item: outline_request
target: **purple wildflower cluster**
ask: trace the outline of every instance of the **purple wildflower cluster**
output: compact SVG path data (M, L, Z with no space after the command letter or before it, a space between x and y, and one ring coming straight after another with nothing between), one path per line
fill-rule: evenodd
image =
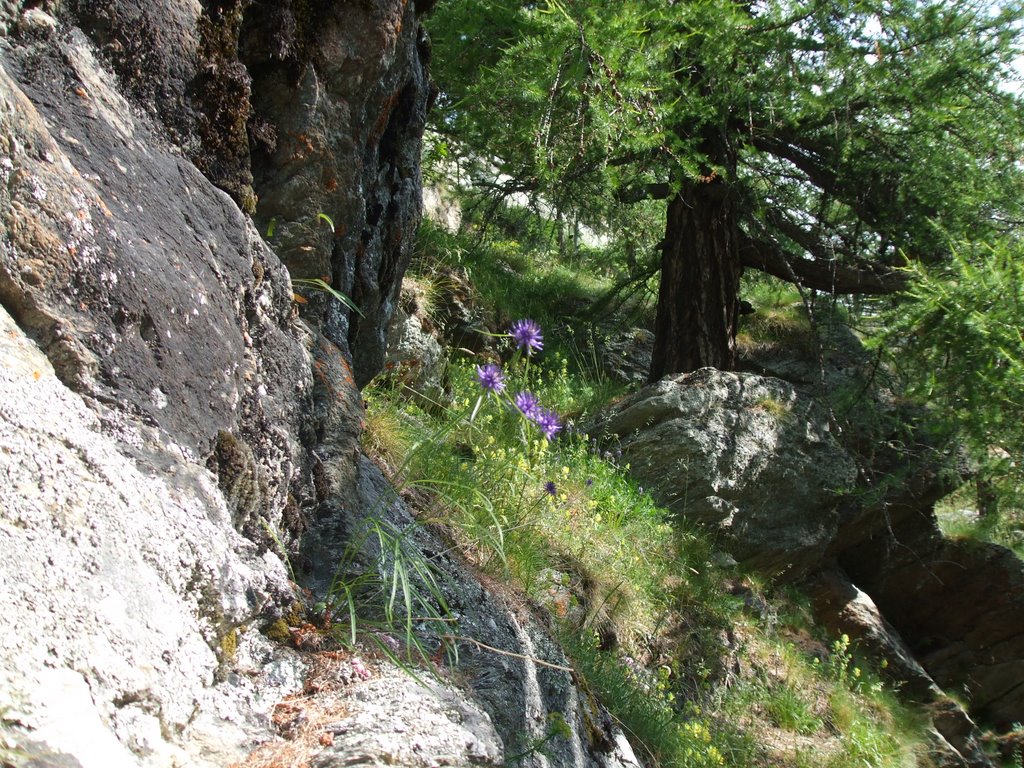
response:
M520 391L511 399L514 405L527 420L537 425L547 440L552 440L562 427L559 417L553 410L542 408L536 396L528 391ZM543 340L540 326L533 320L525 319L514 322L510 330L510 335L515 341L518 348L530 355L533 351L543 349ZM486 392L500 393L505 389L506 384L502 370L497 364L489 363L482 366L477 366L477 381Z
M529 420L533 421L539 408L539 403L536 397L530 391L521 391L515 395L513 401L518 410Z
M483 366L477 366L477 379L480 385L485 391L499 393L504 390L505 386L504 376L501 369L497 364L489 363Z
M553 439L556 433L563 428L556 413L549 409L541 408L535 395L528 391L522 391L517 393L513 399L514 404L524 417L538 426L548 440Z
M536 416L533 420L538 426L548 440L552 440L557 432L561 430L562 426L558 417L554 411L547 409L539 409Z

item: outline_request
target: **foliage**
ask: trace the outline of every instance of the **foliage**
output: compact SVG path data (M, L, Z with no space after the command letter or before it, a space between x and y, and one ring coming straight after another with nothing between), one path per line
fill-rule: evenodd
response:
M434 567L408 540L413 530L399 530L378 518L370 518L360 536L353 537L339 563L324 606L336 622L335 627L339 640L353 646L368 629L376 630L371 636L385 653L397 659L396 650L381 638L390 633L398 633L404 640L407 661L421 662L430 657L432 651L424 646L423 634L441 639L441 646L450 657L457 658L455 646L443 639L449 635L451 616L442 590L437 580ZM373 554L375 562L364 562L368 552Z
M568 649L590 683L646 748L663 757L665 765L722 766L725 744L714 735L717 727L710 719L683 715L672 702L681 683L674 672L649 680L640 666L624 667L618 654L600 649L610 635L623 648L640 655L645 642L685 604L696 614L726 610L725 606L702 605L714 591L709 581L707 544L692 531L674 535L660 510L628 481L612 455L600 456L584 435L572 432L549 441L511 405L510 391L528 386L541 403L564 412L578 408L578 393L563 358L553 355L550 368L524 356L501 367L505 388L500 392L484 387L475 364L456 364L453 368L453 408L434 416L434 426L423 425L423 433L434 437L417 441L398 483L427 492L432 502L420 510L421 519L449 524L464 554L479 567L522 590L545 606L562 629ZM372 409L406 408L390 389L369 392ZM682 563L700 564L699 571Z
M593 355L597 323L618 320L603 314L596 318L589 310L610 285L609 281L591 272L588 267L545 250L551 245L547 238L532 235L530 225L521 240L510 240L508 226L519 227L518 223L502 220L486 239L451 233L429 221L424 222L418 233L416 260L412 268L414 282L438 282L438 273L459 272L463 286L471 286L472 298L466 303L486 308L475 313L475 326L483 332L498 320L506 325L516 318L529 317L540 323L546 330L546 351L573 375L571 383L574 392L564 405L563 412L571 416L618 393L622 387L605 378Z
M745 276L741 295L752 304L755 312L740 319L736 340L738 349L741 355L762 350L777 349L802 353L810 357L816 354L819 340L814 328L811 323L801 294L793 286L768 276L761 275L753 278Z
M579 208L584 219L606 216L622 185L667 181L677 170L692 178L730 171L716 165L701 142L705 125L727 131L739 164L731 182L749 210L748 233L775 231L793 256L807 255L798 232L772 217L812 217L816 224L803 232L828 231L835 238L833 255L898 255L899 247L924 253L945 248L926 220L940 215L948 231L979 234L996 210L1016 200L1014 163L1021 135L1019 102L1001 84L1012 80L1020 6L1012 4L888 2L770 2L749 6L714 1L670 5L651 1L498 3L487 0L453 0L428 19L436 53L435 75L443 92L432 124L448 140L448 161L461 150L468 160L486 158L504 183L475 176L481 188L542 192L553 209Z
M905 301L887 314L883 324L889 329L880 342L898 350L914 392L936 406L936 416L950 420L979 450L997 446L1018 461L1023 458L1024 442L1024 342L1020 324L1024 314L1024 261L1016 244L1003 244L992 247L976 247L956 253L948 267L931 269L917 265L908 268L915 278Z
M331 286L331 285L321 278L292 278L292 283L297 287L307 288L319 291L328 294L340 302L344 306L362 316L364 315L359 308L347 295ZM300 299L297 295L296 300ZM302 302L306 301L302 298Z
M733 282L742 265L827 293L891 293L903 283L896 268L908 258L936 266L950 259L947 236L981 242L1003 236L1021 220L1020 161L1024 119L1020 98L1005 84L1015 79L1014 58L1018 53L1022 3L960 2L776 0L748 5L716 0L668 4L651 0L509 3L487 0L451 0L429 19L441 96L433 121L449 164L497 201L522 200L560 225L580 221L611 235L624 268L646 280L659 237L667 250L682 241L697 244L687 256L727 275L720 296L687 286L662 292L662 303L685 301L690 312L679 326L659 323L657 349L695 343L686 337L723 311L730 320L718 329L712 347L731 345L732 319ZM625 203L680 195L700 213L656 227L666 208L649 201L634 210ZM713 231L733 233L716 240Z
M1019 509L1024 482L1024 342L1021 329L1024 316L1024 263L1017 240L1005 239L991 246L961 246L947 266L928 268L918 264L907 268L914 279L904 300L881 318L885 331L876 342L892 352L891 361L903 371L910 394L928 404L935 424L965 441L980 468L981 482L991 484L991 492L1003 497L1004 510ZM994 514L985 523L996 524Z

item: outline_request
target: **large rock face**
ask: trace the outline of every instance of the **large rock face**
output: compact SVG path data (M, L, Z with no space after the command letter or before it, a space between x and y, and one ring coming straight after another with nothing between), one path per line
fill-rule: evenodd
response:
M0 489L0 548L11 555L0 562L0 605L6 639L0 650L0 686L6 703L16 708L3 714L36 727L39 737L60 751L78 754L77 742L98 739L80 759L88 765L163 749L161 733L181 733L208 697L207 689L223 660L223 646L238 626L256 616L259 606L279 606L291 593L283 563L237 533L215 478L201 466L184 459L181 448L159 439L152 428L123 422L114 411L89 405L59 382L49 361L0 309L0 455L4 474ZM90 714L98 727L106 720L122 743L99 727L90 729L74 721ZM137 443L129 449L120 439Z
M658 501L674 512L715 526L727 538L730 551L740 559L769 572L803 573L818 563L838 531L840 494L852 487L856 474L855 464L830 433L828 417L812 399L799 395L793 386L781 380L724 372L708 368L691 374L668 377L639 391L610 410L590 431L618 439L624 461L630 464L632 474Z
M298 438L307 427L312 380L309 355L293 322L287 272L231 200L207 181L120 95L81 34L37 15L22 45L2 47L0 85L0 270L4 356L0 413L3 551L22 555L0 563L5 700L16 704L8 714L54 750L74 755L83 765L133 764L138 755L166 761L179 750L165 740L183 734L210 699L210 687L231 654L238 626L275 618L292 597L284 563L270 548L290 545L299 531L297 500L309 496L307 462ZM19 632L19 625L35 626L35 634Z
M301 416L302 390L309 388L306 357L290 328L291 300L286 271L231 200L213 187L145 122L137 120L129 103L117 93L79 34L60 47L41 44L7 53L0 79L0 164L3 249L0 253L0 301L43 347L63 383L162 429L168 437L196 455L206 455L219 430L234 430L243 417L253 429L273 421L281 430L258 437L267 442L265 455L286 463L295 447L287 442ZM277 481L270 491L279 503L288 490ZM269 473L280 479L291 471L280 465Z
M3 716L23 724L50 749L74 755L83 765L134 764L138 756L166 762L202 710L214 701L212 685L230 663L239 628L277 618L293 598L281 549L294 548L313 495L304 435L312 430L313 378L306 331L295 322L288 273L233 201L209 182L168 140L168 135L127 100L80 30L33 7L15 20L15 36L0 43L0 289L5 350L0 412L3 549L23 555L1 563L5 698L17 707ZM36 626L35 635L16 630L22 624ZM177 52L177 35L166 44Z
M392 491L358 448L363 411L359 385L376 374L419 214L419 141L429 91L416 4L401 0L337 2L70 0L65 3L0 3L0 543L0 718L0 753L11 743L46 766L208 766L240 763L257 745L304 732L304 761L318 765L351 764L352 754L413 764L502 764L515 750L528 752L524 764L630 765L632 755L622 735L568 672L535 661L566 662L544 627L496 599L399 505L393 523L438 569L462 620L459 632L500 652L464 640L463 665L433 693L379 659L372 667L271 642L259 632L297 643L306 615L295 577L322 593L358 529ZM360 305L356 316L325 295L309 295L300 318L289 274L327 278ZM320 731L311 731L280 700L305 688L322 693ZM552 742L552 762L531 750L550 735L548 715L564 712L571 733ZM417 717L395 716L401 707L414 707Z
M352 359L354 376L361 387L381 368L387 326L397 301L401 277L409 261L420 216L420 146L431 85L425 69L430 50L417 19L417 4L402 0L350 0L346 2L274 0L191 1L71 0L68 4L75 20L112 65L124 89L155 117L191 162L255 219L295 278L322 278L353 299L362 314L353 313L325 296L314 296L310 315L328 314L325 332Z

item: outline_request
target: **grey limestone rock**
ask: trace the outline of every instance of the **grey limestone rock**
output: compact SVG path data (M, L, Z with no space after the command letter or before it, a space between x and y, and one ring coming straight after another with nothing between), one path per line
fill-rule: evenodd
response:
M261 605L277 605L291 593L284 566L233 531L228 511L208 471L184 459L180 447L160 439L152 428L137 427L133 433L140 446L127 453L119 439L106 433L103 408L91 407L59 381L47 359L0 310L0 472L0 547L19 556L0 560L0 612L5 640L0 651L0 687L7 700L22 703L6 716L32 728L33 738L74 756L85 765L135 765L135 756L168 757L179 750L164 740L165 735L183 734L206 699L223 660L218 655L235 627L252 618Z
M666 377L620 402L586 430L593 435L617 440L633 476L656 500L674 512L709 524L719 530L728 549L741 561L769 572L803 573L817 563L837 532L839 521L838 503L856 479L856 465L831 434L828 416L814 401L783 380L704 369L690 374Z
M883 661L886 676L905 693L921 701L931 701L941 694L940 689L913 656L912 652L894 628L883 616L870 596L851 582L841 570L833 568L816 574L807 588L821 625L831 637L839 637L844 634L851 638L859 653L869 654L880 667Z
M888 616L925 670L943 689L963 691L969 702L969 712L987 722L1008 725L1024 718L1024 693L1020 684L1024 663L1024 566L1016 555L1004 547L982 542L944 539L926 524L905 519L895 524L891 534L881 542L868 542L843 553L840 562L852 579L874 599L884 616ZM866 547L877 547L867 559Z
M0 77L0 172L7 183L1 191L0 297L16 319L41 344L63 382L162 430L196 456L208 455L219 429L239 430L270 468L279 502L286 494L296 430L302 418L300 389L309 390L308 358L291 329L291 295L286 271L235 205L174 152L119 94L82 39L71 32L71 42L43 48L7 52Z
M38 8L30 31L13 29L21 4L0 6L6 36L0 37L0 511L0 545L7 556L0 564L0 693L20 743L72 766L205 766L236 763L258 744L277 738L276 706L304 684L309 657L261 641L259 628L302 612L290 577L299 576L321 592L371 516L383 514L440 573L446 599L460 621L463 693L434 697L393 675L369 692L423 715L422 733L438 746L423 764L467 760L484 766L524 752L523 765L631 765L627 741L589 696L577 689L561 649L531 613L488 591L438 537L416 526L380 473L357 449L363 411L358 387L381 368L385 336L419 216L419 138L429 90L417 4L394 0L323 4L260 2L70 0ZM302 276L327 276L358 303L366 316L355 319L321 296L299 320L287 271L274 249ZM255 210L262 231L277 218L279 235L268 246L244 210ZM563 714L572 732L550 738L553 713ZM368 743L383 736L354 728L337 735ZM439 630L423 627L424 642L440 643ZM372 717L363 727L391 727Z
M362 314L351 312L324 294L312 295L305 311L318 326L323 315L329 339L351 358L357 384L364 385L381 369L387 329L397 302L401 279L410 258L421 209L420 149L427 105L432 93L426 67L430 46L417 19L417 4L396 0L371 0L355 3L309 3L296 0L237 0L206 4L195 0L68 0L66 16L84 31L116 73L120 86L136 107L152 115L191 164L251 214L295 277L324 279L353 299Z
M458 691L436 679L427 678L418 681L405 671L388 664L382 667L379 675L356 684L346 697L348 715L330 727L334 734L333 744L315 759L313 768L340 768L357 763L361 765L398 765L420 768L433 768L437 766L504 766L504 746L488 715Z
M387 568L388 559L372 536L359 535L369 525L383 523L401 534L404 543L429 562L455 623L439 629L425 622L418 627L421 640L429 649L439 648L445 634L456 635L459 661L453 673L464 682L464 690L476 707L487 713L504 747L503 759L520 754L520 765L632 766L638 764L625 737L595 700L577 687L564 654L547 629L525 609L486 587L451 551L450 545L414 520L410 511L370 459L360 458L354 486L344 499L338 498L324 507L307 540L307 561L316 567L306 578L316 594L326 595L337 574L337 562L360 563L366 568ZM358 560L343 556L353 542L366 542ZM553 733L553 716L563 717L569 727L567 734Z
M313 490L302 439L311 426L312 373L308 337L294 321L288 273L235 204L186 161L158 127L126 99L83 35L59 17L55 35L0 39L0 356L0 546L9 556L0 563L1 698L15 702L25 738L91 766L185 763L189 730L229 671L239 629L277 618L295 597L281 553L301 531L293 511ZM241 460L205 461L230 434Z
M426 403L440 402L444 392L444 376L447 360L442 347L436 338L425 331L421 319L415 314L408 314L399 307L392 322L388 335L388 345L384 371L396 383L407 386Z

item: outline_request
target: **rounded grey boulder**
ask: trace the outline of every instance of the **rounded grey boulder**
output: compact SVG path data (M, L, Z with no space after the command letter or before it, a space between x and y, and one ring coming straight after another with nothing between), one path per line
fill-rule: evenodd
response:
M856 463L832 436L827 412L784 380L706 368L692 373L670 376L648 386L613 407L588 429L595 436L617 440L633 477L661 504L675 513L716 527L724 535L723 544L736 558L762 571L796 575L816 565L837 532L839 522L838 501L855 482Z

